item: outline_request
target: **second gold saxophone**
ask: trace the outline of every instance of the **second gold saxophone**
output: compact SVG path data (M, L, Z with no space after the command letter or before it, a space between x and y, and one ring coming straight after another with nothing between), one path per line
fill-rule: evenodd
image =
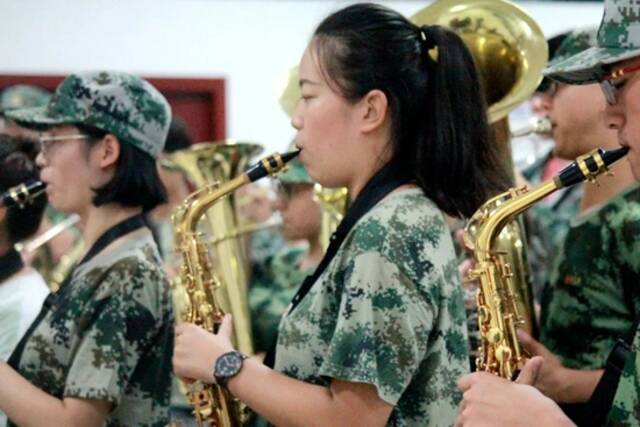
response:
M182 257L182 263L179 275L188 297L189 303L186 321L196 324L211 332L215 332L224 315L216 296L216 290L221 286L213 269L204 237L197 230L198 222L211 206L240 187L268 175L274 175L282 169L286 163L297 155L298 151L281 154L275 154L265 158L246 172L227 182L209 185L190 195L176 210L172 218L176 247ZM209 425L219 427L233 427L242 425L244 416L243 405L223 388L214 384L193 383L189 387L187 397L193 408L198 425Z
M573 185L584 180L595 181L596 176L608 170L609 165L626 155L628 147L610 151L599 149L578 158L555 177L529 190L526 186L511 189L487 201L472 217L465 230L464 237L465 245L473 254L475 266L468 274L468 280L479 280L480 286L477 294L478 318L481 340L476 362L477 370L489 372L511 380L517 370L521 368L525 360L517 339L516 330L523 321L521 313L518 308L516 292L513 281L513 267L505 259L505 254L496 249L496 239L505 225L513 218L541 199L561 188Z

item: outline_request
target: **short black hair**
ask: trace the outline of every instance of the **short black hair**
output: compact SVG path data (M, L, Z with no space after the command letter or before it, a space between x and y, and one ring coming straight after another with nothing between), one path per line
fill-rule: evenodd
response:
M193 141L189 133L185 123L181 118L174 116L171 121L170 127L168 133L163 150L166 153L172 153L176 151L189 148L192 145Z
M13 187L22 183L39 179L39 172L34 162L36 150L35 145L0 133L0 192L4 192ZM8 207L5 224L10 242L14 244L33 236L39 228L47 202L46 194L43 194L22 207L16 206Z
M120 143L120 151L115 174L109 182L100 188L94 189L95 195L92 202L95 206L99 206L114 202L130 207L141 207L146 212L167 201L167 192L159 176L155 159L132 144L119 139ZM93 146L101 140L109 133L95 127L83 124L75 124L80 132L89 136L88 142L89 146Z

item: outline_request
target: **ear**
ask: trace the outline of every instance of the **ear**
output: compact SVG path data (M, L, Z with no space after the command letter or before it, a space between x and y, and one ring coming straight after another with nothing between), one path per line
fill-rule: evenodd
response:
M111 134L106 134L101 142L100 150L99 155L99 164L101 168L108 168L116 165L120 155L120 143L119 139L115 136Z
M383 91L374 88L361 99L362 113L361 117L363 122L362 130L365 132L370 132L379 129L385 122L388 116L388 100Z

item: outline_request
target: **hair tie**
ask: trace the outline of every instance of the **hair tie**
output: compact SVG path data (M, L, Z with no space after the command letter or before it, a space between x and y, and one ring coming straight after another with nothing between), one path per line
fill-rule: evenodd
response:
M426 50L430 58L436 63L438 59L438 47L435 41L432 37L428 37L427 33L428 33L430 29L428 25L424 25L419 28L419 41L423 50Z

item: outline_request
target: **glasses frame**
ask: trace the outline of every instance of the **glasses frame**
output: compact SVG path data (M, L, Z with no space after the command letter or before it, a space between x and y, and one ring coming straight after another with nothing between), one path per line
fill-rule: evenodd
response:
M635 72L640 71L640 63L631 65L615 70L603 77L600 82L600 86L603 93L608 104L612 106L618 104L617 96L620 86L620 79L629 74Z
M45 157L47 157L47 153L51 153L51 149L57 142L80 140L85 140L90 138L90 136L85 134L73 134L71 135L47 136L39 136L37 140L38 147L38 151Z

